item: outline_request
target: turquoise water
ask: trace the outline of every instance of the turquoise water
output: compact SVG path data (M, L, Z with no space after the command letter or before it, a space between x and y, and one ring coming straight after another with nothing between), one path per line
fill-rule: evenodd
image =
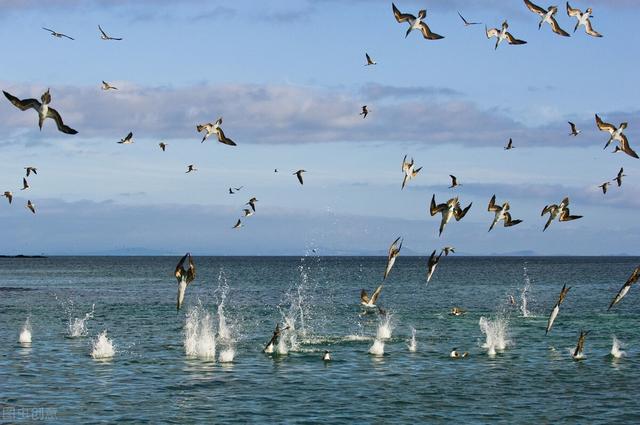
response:
M3 422L94 423L98 422L163 423L391 423L432 423L458 421L465 423L638 423L640 419L640 329L638 325L640 289L635 286L609 314L606 307L639 262L639 258L443 258L428 287L426 283L426 258L400 256L387 281L378 304L386 309L392 336L384 344L384 356L368 354L383 318L374 312L363 314L358 302L361 287L371 293L382 280L386 258L289 257L267 258L195 257L198 277L188 289L182 311L175 313L177 285L172 273L178 257L65 257L42 259L0 259L0 404ZM223 312L230 338L225 340L216 335L214 358L205 337L195 338L205 349L187 356L185 342L187 318L206 334L208 311L212 335L219 332L218 306L225 293ZM286 336L288 355L268 355L261 352L276 323L287 319L296 328ZM479 323L481 317L506 326L505 349L490 357ZM105 329L116 350L110 359L93 359L93 340ZM548 315L564 282L572 287L548 336L544 337ZM574 361L570 354L582 329L591 331L586 340L584 360ZM70 337L69 321L93 313L85 323L87 336ZM609 355L614 334L622 343L627 355L617 360ZM18 344L18 335L28 317L31 325L32 344ZM232 363L220 363L220 353L231 346L236 351ZM451 359L448 354L455 347L470 354L466 359ZM417 350L411 353L406 346L415 327ZM458 318L447 314L453 305L468 310ZM320 359L325 349L332 351L333 361L326 363ZM512 294L518 305L510 306L508 296ZM522 312L524 286L527 312Z

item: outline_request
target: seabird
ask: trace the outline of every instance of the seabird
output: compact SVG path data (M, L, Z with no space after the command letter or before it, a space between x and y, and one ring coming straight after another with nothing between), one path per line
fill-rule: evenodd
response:
M29 177L31 173L37 175L37 168L32 166L28 166L23 168L26 170L26 177Z
M159 145L159 146L162 150L163 152L166 151L166 148L168 144L164 142L160 142Z
M241 187L235 188L230 187L228 190L229 190L229 194L235 194L235 193L243 188L243 186L239 186Z
M466 313L466 311L458 307L453 307L451 310L450 314L454 316L460 316Z
M322 359L324 361L331 361L331 359L330 352L327 350L325 350Z
M133 133L131 132L130 131L127 135L118 142L116 143L121 144L132 144L134 143L133 138Z
M539 30L545 22L549 23L554 33L562 36L569 37L570 35L566 31L562 30L554 17L558 10L558 6L549 6L547 10L540 7L528 0L524 0L525 4L530 11L537 14L542 18L538 25Z
M488 211L496 213L494 219L489 229L490 232L496 224L503 219L504 227L510 227L521 223L523 220L513 220L509 212L510 206L508 202L503 203L501 206L496 205L496 198L495 193L490 200L488 206Z
M442 251L447 257L449 254L450 253L455 253L455 248L451 246L446 246L442 249L441 253Z
M427 283L429 283L432 276L435 271L435 270L442 255L442 250L439 255L436 256L436 250L433 250L432 254L431 255L428 260L427 281Z
M459 16L462 20L464 24L464 26L468 26L482 24L479 22L469 22L463 17L459 11L457 12Z
M591 331L581 331L580 334L577 345L572 355L574 359L578 360L582 358L583 357L583 353L585 338L589 333Z
M569 198L565 197L559 205L555 204L551 204L544 207L542 211L541 216L543 216L549 212L549 218L544 227L543 230L544 232L555 218L559 215L559 221L569 221L581 218L583 217L579 215L570 215L570 211L568 207L569 203Z
M58 130L67 134L77 134L77 131L65 125L59 113L54 108L49 107L51 96L48 88L47 90L41 97L41 103L35 99L19 99L5 91L3 91L4 95L11 103L22 111L24 111L31 108L38 112L39 120L39 127L41 131L45 118L52 118L56 123Z
M11 191L5 191L3 195L3 196L7 198L10 205L12 203L13 195Z
M577 22L574 28L574 34L580 25L585 25L585 32L590 35L596 37L602 37L602 35L593 29L590 19L592 16L592 8L587 8L583 14L580 9L575 9L570 6L568 2L566 2L566 7L567 15L570 16L576 17Z
M26 190L30 188L30 186L27 181L26 178L23 177L23 187L19 190Z
M383 280L386 279L392 268L396 260L396 259L400 252L402 245L402 238L398 237L390 246L388 252L388 258L387 265L385 271Z
M568 122L571 128L571 133L568 134L572 136L576 136L582 131L578 129L574 123L570 122Z
M558 301L556 303L553 308L548 320L548 323L546 328L545 335L550 331L557 316L559 312L559 309L571 287L566 288L566 284L564 284L559 295Z
M303 180L302 173L306 172L306 170L302 169L301 169L297 171L293 173L293 174L297 176L297 178L301 185L303 185Z
M255 204L258 200L254 197L253 197L244 205L250 205L251 209L255 212Z
M422 21L426 16L426 9L419 10L417 19L414 15L400 12L392 2L392 8L395 18L398 23L409 22L409 27L405 35L405 39L413 29L421 31L424 38L430 40L435 40L445 38L438 34L432 32L428 26Z
M27 208L34 214L36 213L35 206L31 201L32 200L28 200L26 207Z
M118 88L109 84L109 83L103 80L101 89L105 91L112 90L118 90Z
M435 200L435 194L434 194L431 201L430 208L430 215L433 216L438 213L442 213L442 217L439 229L439 236L441 235L446 225L453 216L458 222L464 217L472 205L471 202L466 208L462 209L459 202L458 197L451 198L445 203L436 205Z
M488 39L495 37L497 38L494 50L498 48L499 44L506 39L509 44L515 45L526 44L527 42L523 40L516 39L507 31L508 25L506 19L502 24L501 29L494 28L488 29L485 24L485 32Z
M244 217L249 217L253 215L255 213L252 210L247 208L248 209L243 209L244 215Z
M610 185L610 182L608 181L604 183L598 186L598 187L602 189L603 194L606 194L608 186Z
M360 294L361 304L365 307L371 308L376 307L376 302L379 297L383 287L382 283L376 289L373 294L369 297L366 290L362 289Z
M278 169L274 169L274 173L278 173Z
M631 148L625 135L621 135L621 141L619 142L619 146L616 146L613 152L614 153L621 152L626 154L632 157L637 159L639 158L636 152Z
M215 133L219 142L231 146L236 146L236 143L232 140L226 137L221 127L222 121L222 116L213 123L207 123L195 126L198 132L206 131L201 142L204 142L207 138Z
M635 268L635 269L622 287L616 295L610 304L607 310L609 310L615 305L622 300L629 290L632 284L636 283L640 277L640 266Z
M121 38L116 38L108 36L105 32L101 27L102 26L98 25L99 30L101 34L100 37L103 40L114 40L119 41L123 39Z
M368 53L365 53L367 64L366 62L365 66L376 65L377 63L376 61L372 60Z
M456 176L452 175L449 175L451 179L451 186L448 187L450 188L454 188L462 185L458 183Z
M277 324L275 329L271 338L263 350L264 353L273 353L274 351L275 345L276 345L281 334L281 330L280 329L279 324ZM284 330L288 330L290 326L286 326Z
M188 164L188 168L186 172L184 173L188 173L197 171L197 169L195 165L194 164L190 164L189 166Z
M57 32L47 28L43 27L41 28L43 29L50 32L53 37L55 37L60 38L65 37L71 40L73 40L75 39L65 34Z
M617 186L620 187L622 183L622 178L626 176L627 175L623 174L623 169L622 166L617 175L612 181L616 181L617 182Z
M358 114L361 115L363 115L363 119L365 119L368 114L369 111L368 110L367 105L363 105L362 108L362 112Z
M626 138L622 132L627 128L628 124L627 122L623 122L617 127L609 123L605 122L596 114L595 115L596 125L600 131L605 131L609 133L610 137L606 143L603 149L606 149L613 140L617 141L622 142L623 138Z
M508 296L509 304L512 305L516 305L516 302L513 296L514 295L510 295Z
M413 157L409 163L406 159L408 155L405 155L403 159L402 166L402 170L405 174L403 178L401 189L402 190L408 182L417 176L423 167L415 168L414 160Z
M512 138L510 138L507 145L507 146L503 149L508 150L515 148L513 147L513 143Z
M239 228L243 226L241 222L241 219L238 219L238 220L234 226L231 228L235 229Z
M457 348L455 348L451 351L450 356L451 358L455 358L457 359L462 358L466 358L469 354L470 353L466 352L461 353L457 351Z
M188 285L195 279L196 273L195 265L193 261L190 253L186 253L180 260L177 265L174 273L178 283L177 306L177 310L180 310L184 299L185 291ZM186 271L183 266L188 257L189 266Z

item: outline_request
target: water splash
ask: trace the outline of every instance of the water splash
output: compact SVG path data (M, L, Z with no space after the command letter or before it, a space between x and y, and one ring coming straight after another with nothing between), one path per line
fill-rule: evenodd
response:
M279 306L280 311L284 325L284 329L278 345L278 352L283 353L300 350L300 343L298 337L306 338L310 333L308 326L308 319L310 315L312 302L310 294L309 267L305 266L303 257L302 262L298 268L300 275L300 281L286 292L283 304L289 307L285 309Z
M490 320L482 316L479 321L479 325L481 330L486 337L486 340L482 347L487 349L488 356L495 356L497 351L503 351L511 343L508 339L508 321L504 318L500 317Z
M184 347L187 356L194 357L206 360L211 360L215 359L216 350L215 337L215 333L213 329L213 323L211 315L202 306L199 301L198 304L192 307L187 314L184 331Z
M376 338L374 341L373 345L369 348L369 353L373 355L380 356L384 355L384 350L385 342L382 340Z
M524 284L520 296L521 301L520 305L520 309L523 317L530 317L530 312L528 309L528 302L527 295L531 288L531 282L529 277L527 273L527 268L523 266L524 274Z
M386 313L380 322L377 331L376 339L385 340L390 339L394 327L391 320L393 315L390 313Z
M416 352L417 350L416 333L416 329L412 327L411 330L412 335L410 341L409 339L407 347L410 352Z
M73 318L69 315L68 326L68 336L72 338L82 337L88 335L88 330L86 325L88 320L92 318L94 314L95 304L93 304L90 312L85 314L84 318Z
M113 357L115 353L115 351L112 340L108 338L107 334L107 330L103 330L97 337L93 342L92 346L91 357L95 359L109 359Z
M229 321L225 315L225 305L229 290L229 286L224 272L221 268L218 278L218 286L215 292L216 292L218 299L217 315L218 321L218 331L217 336L220 343L224 348L220 351L219 360L222 363L228 363L233 361L236 353L236 342L234 325Z
M610 352L613 357L617 359L621 358L625 356L626 356L626 352L622 350L623 346L623 345L614 335L613 338L611 352Z
M26 320L21 329L19 336L19 342L22 344L29 344L32 342L32 338L31 329L32 331L30 320L30 316L28 316Z
M220 359L218 359L220 363L228 363L233 362L236 352L235 348L231 347L229 348L223 349L220 353L219 358Z

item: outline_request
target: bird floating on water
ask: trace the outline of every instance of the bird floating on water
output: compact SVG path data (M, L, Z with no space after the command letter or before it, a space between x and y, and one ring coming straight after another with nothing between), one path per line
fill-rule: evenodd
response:
M541 17L538 27L540 29L545 22L551 26L553 32L557 34L562 36L569 37L570 35L566 31L562 30L554 17L558 10L558 6L549 6L546 10L541 7L536 5L528 0L524 0L525 4L530 11L537 14Z
M508 43L512 45L517 45L526 44L526 41L517 39L510 34L507 30L509 26L506 20L502 24L501 29L494 28L488 29L485 25L485 29L486 37L489 39L493 37L497 38L494 49L495 51L499 45L503 40L507 40Z
M576 24L574 28L574 34L580 25L584 25L586 33L594 37L602 37L602 35L593 29L590 19L592 16L592 8L587 8L584 13L579 9L572 8L567 1L566 6L567 15L570 16L575 17L577 20Z
M622 287L618 292L610 304L607 310L609 310L615 305L621 301L628 292L632 284L636 283L640 277L640 265L634 269L634 270L630 276Z
M553 308L548 320L548 323L546 328L545 335L550 331L557 316L558 315L560 306L563 302L571 287L566 287L565 283L562 288L557 301Z
M402 238L398 237L390 246L388 252L388 258L383 280L385 280L390 272L396 260L396 259L400 252L402 247Z
M460 316L466 313L466 311L458 307L453 307L450 312L451 315L456 316Z
M544 232L554 219L559 216L559 222L568 221L578 219L583 217L580 215L570 215L570 211L568 207L569 203L569 198L565 197L559 205L555 204L551 204L544 207L542 211L541 216L543 216L549 212L549 217L543 229Z
M442 213L442 217L439 229L439 236L441 235L446 225L452 217L459 221L463 218L471 207L472 203L463 209L461 208L458 197L450 198L446 203L438 204L436 206L435 198L435 194L434 194L431 201L430 208L430 215L434 216L438 213Z
M429 27L422 21L426 16L426 9L419 10L417 19L414 15L400 12L396 6L392 2L392 8L396 21L399 23L407 22L409 26L405 35L405 38L407 38L410 32L415 29L420 31L425 39L431 40L435 40L444 38L444 37L431 31Z
M190 253L187 253L181 258L176 267L174 274L176 278L178 283L177 306L177 310L180 310L181 306L182 306L187 286L195 279L196 275L196 268ZM188 269L185 270L184 263L188 258Z
M98 25L99 30L101 34L100 37L103 40L113 40L118 41L122 40L122 38L118 38L112 37L106 34L106 32L102 29L100 25Z
M468 352L463 352L461 353L457 351L457 348L455 348L451 351L450 356L452 358L458 359L462 358L466 358L469 354Z
M70 39L70 40L74 40L75 39L65 34L57 32L48 28L43 27L41 28L49 32L50 32L53 37L60 38L64 37Z
M326 362L327 361L331 361L331 356L329 351L327 350L325 350L323 355L322 360Z
M59 113L54 109L50 107L51 97L49 89L41 95L41 102L31 98L21 100L5 91L3 91L4 95L12 104L22 111L29 109L33 109L38 112L39 120L38 124L41 131L44 122L46 118L53 119L56 123L58 130L66 134L77 134L77 131L65 125Z
M508 202L504 202L501 206L496 205L496 198L495 193L490 200L488 206L488 211L496 213L494 219L489 229L490 232L496 224L503 219L504 227L509 227L514 226L521 223L523 221L519 219L513 220L509 212L510 206Z

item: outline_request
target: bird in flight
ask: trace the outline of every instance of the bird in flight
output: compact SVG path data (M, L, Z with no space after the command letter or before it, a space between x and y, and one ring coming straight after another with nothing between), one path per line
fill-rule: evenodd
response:
M524 0L525 4L530 11L537 14L541 17L538 27L540 29L545 22L551 26L553 32L557 34L562 36L569 37L570 35L566 31L562 30L554 17L558 10L558 6L549 6L547 10L544 9L528 0Z
M398 237L390 246L388 252L388 258L387 265L385 271L383 280L385 280L390 272L396 260L396 259L400 252L402 245L402 238Z
M457 12L459 16L462 20L464 24L464 26L469 26L481 24L480 22L470 22L465 19L461 14L459 11Z
M616 182L618 187L620 187L622 183L622 179L627 175L623 174L623 170L622 166L617 175L612 181L614 181Z
M510 138L507 145L504 148L504 150L510 150L514 148L512 138Z
M164 142L160 142L159 145L159 146L162 150L163 152L165 151L168 144Z
M196 276L196 272L195 265L193 261L190 253L186 253L180 260L175 269L174 273L178 283L177 310L180 310L183 302L186 289L189 284L194 280ZM189 264L188 269L185 270L183 266L187 258Z
M444 37L431 31L429 27L422 21L426 16L426 9L419 10L417 19L414 15L400 12L396 6L392 2L392 8L395 18L398 23L402 23L405 22L409 23L409 27L405 35L406 39L412 30L418 30L422 32L424 38L430 40L435 40L444 38Z
M34 214L36 213L35 204L33 204L31 200L28 200L27 205L26 203L26 208L27 208Z
M631 275L616 295L610 304L607 310L609 310L615 305L623 299L630 289L632 284L636 283L640 277L640 265L634 269Z
M557 316L558 315L560 306L563 302L571 287L566 288L566 284L564 284L559 295L558 301L556 302L548 320L548 323L546 328L545 335L550 331Z
M222 121L222 116L213 123L207 123L195 126L198 132L206 131L201 142L202 143L210 136L213 134L216 134L218 141L221 143L232 146L236 146L236 143L232 140L226 137L221 127Z
M569 134L571 136L576 136L582 131L578 129L574 123L570 122L567 123L570 125L571 131Z
M197 171L197 169L195 165L191 164L189 165L188 166L188 170L184 173L188 173Z
M22 186L21 190L28 190L30 187L26 179L27 178L23 178L23 188Z
M610 182L608 181L598 186L598 187L602 189L603 194L606 194L607 192L608 187L610 184Z
M37 175L37 168L32 166L24 167L25 171L26 169L26 177L29 177L31 173Z
M38 113L39 119L39 127L41 131L46 118L53 119L56 123L58 130L66 134L77 134L77 131L65 125L59 113L54 109L50 107L51 97L49 89L41 96L41 103L35 99L19 99L5 91L3 91L6 98L15 106L22 111L29 109L33 109Z
M523 221L518 219L517 220L513 220L509 212L510 206L508 202L504 202L501 206L496 205L496 198L495 193L490 200L488 206L488 211L494 212L495 216L493 221L489 229L490 232L496 224L503 219L504 227L510 227L521 223Z
M6 197L10 205L12 203L13 195L11 191L5 191L3 194L4 197Z
M118 41L122 40L122 38L118 38L112 37L106 34L106 32L102 29L100 25L98 25L99 30L101 34L100 37L103 40L113 40Z
M592 8L587 8L584 13L579 9L572 8L567 1L566 6L567 15L570 16L575 17L577 20L576 24L574 28L574 34L579 27L579 26L584 25L586 33L594 37L602 37L602 35L593 29L590 19L592 16Z
M366 118L369 112L367 106L368 105L364 105L363 104L361 113L358 114L363 116L363 119Z
M367 63L364 65L367 66L376 65L377 63L376 61L372 60L372 59L368 53L365 53Z
M241 222L241 219L238 219L236 223L232 228L235 229L237 229L243 226Z
M410 162L406 160L407 156L406 154L403 159L402 166L402 170L404 174L401 190L404 189L405 185L411 180L417 176L420 171L421 171L422 167L416 168L415 167L414 161L413 157Z
M259 201L254 197L253 197L244 205L249 205L254 212L256 211L256 207L255 203Z
M458 197L451 198L446 203L436 204L435 199L435 194L434 194L431 201L430 208L430 215L434 217L437 213L441 213L442 217L439 229L439 236L441 235L446 225L452 217L459 221L463 218L471 207L472 203L463 209L461 208Z
M559 222L569 221L577 219L584 217L580 215L570 215L570 211L568 207L569 203L569 198L565 197L559 205L555 204L548 205L544 207L542 211L541 216L543 216L548 213L549 217L543 229L544 232L554 219L559 216Z
M302 169L301 169L297 171L293 173L293 174L297 176L298 180L302 186L303 184L303 178L302 173L306 172L306 170Z
M458 183L457 177L453 175L449 175L451 179L451 185L447 188L454 188L462 185L459 183Z
M507 40L508 43L512 45L517 45L526 44L526 41L517 39L510 34L507 30L509 26L506 20L502 24L501 29L494 28L488 29L485 25L485 29L486 37L489 39L493 37L497 38L494 49L495 51L499 45L503 40Z
M57 32L47 28L43 27L41 28L49 32L50 32L53 37L60 38L64 37L70 39L70 40L74 40L75 39L65 34Z
M109 83L103 80L102 83L101 89L105 91L112 90L118 90L118 88L109 84Z

